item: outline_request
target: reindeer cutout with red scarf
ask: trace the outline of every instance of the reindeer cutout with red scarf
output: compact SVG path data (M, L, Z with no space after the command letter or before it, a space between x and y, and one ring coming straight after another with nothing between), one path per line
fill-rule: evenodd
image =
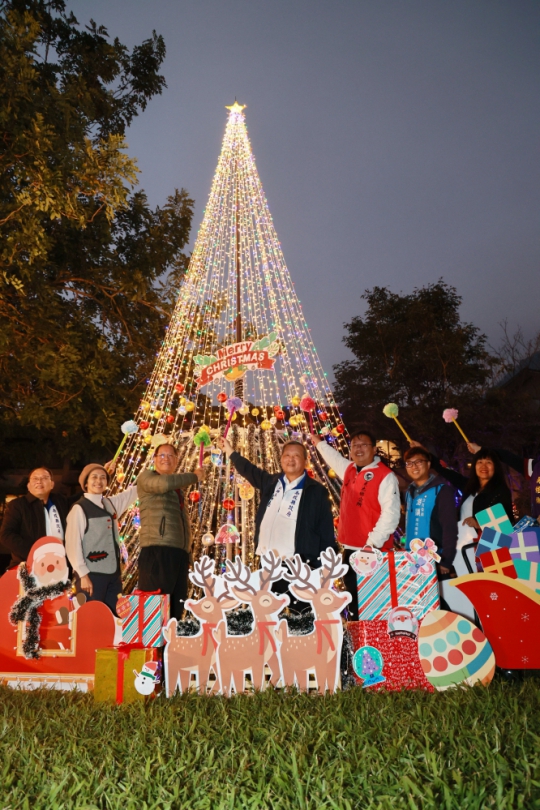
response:
M224 695L230 695L233 683L236 693L243 692L246 673L251 672L252 684L254 688L263 690L266 686L265 669L266 664L271 671L270 682L276 686L282 674L280 665L279 646L276 638L277 614L289 605L290 599L287 594L278 596L271 591L271 584L282 577L284 571L279 557L275 556L273 550L261 556L262 568L257 572L259 579L259 588L254 587L250 569L237 556L234 562L227 561L227 571L223 577L227 584L228 592L240 602L249 604L254 617L254 624L251 633L244 635L228 635L226 621L222 621L213 632L214 637L219 646L217 652L219 675L221 690Z
M332 588L333 582L347 572L348 566L342 563L342 558L330 547L321 554L321 566L313 576L310 568L297 553L293 558L284 560L290 571L283 576L290 582L289 589L297 599L311 603L315 615L314 628L311 633L304 635L289 635L286 620L281 621L276 635L281 642L281 656L285 686L297 685L301 691L309 692L309 675L314 672L316 679L318 692L322 694L328 689L333 694L340 685L340 662L343 637L343 628L340 613L351 600L351 595L345 591L338 592ZM318 588L312 581L319 574L320 582Z
M214 671L216 679L211 688L211 693L219 689L219 678L216 657L217 643L212 634L213 630L224 617L224 612L237 606L240 600L226 591L215 597L217 579L214 572L215 563L205 554L194 566L194 571L189 574L192 584L204 590L204 596L198 600L188 599L185 603L186 608L196 616L201 625L199 632L193 636L177 636L177 619L170 620L163 634L167 642L164 652L164 665L166 692L167 697L172 696L178 687L181 693L190 689L191 675L195 675L198 691L204 694L207 690L210 671Z

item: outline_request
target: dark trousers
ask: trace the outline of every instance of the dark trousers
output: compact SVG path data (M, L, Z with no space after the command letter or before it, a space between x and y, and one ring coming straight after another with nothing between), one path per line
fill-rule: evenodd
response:
M279 595L287 593L290 597L291 601L290 602L289 608L292 613L299 613L310 612L313 610L311 604L308 602L301 601L295 598L294 594L290 591L288 589L290 583L284 579L280 579L272 584L272 590L275 594Z
M118 596L122 594L122 584L119 571L113 574L88 573L93 586L93 593L91 597L84 591L80 588L80 578L75 572L74 579L77 593L84 593L88 601L99 601L105 603L115 615Z
M184 601L187 597L188 587L189 556L187 552L181 549L167 546L149 546L141 548L139 559L139 589L145 591L154 591L159 590L164 594L169 594L171 599L171 617L180 620L184 609Z
M349 564L349 558L354 553L354 549L344 549L343 558L343 562L350 566L343 578L345 589L352 595L352 600L346 608L349 621L358 621L357 575L353 568Z

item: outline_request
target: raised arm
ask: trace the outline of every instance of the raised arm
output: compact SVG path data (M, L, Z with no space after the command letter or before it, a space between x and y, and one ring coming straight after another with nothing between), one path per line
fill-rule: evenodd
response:
M323 459L336 473L339 478L343 481L347 469L352 462L343 456L334 448L329 445L325 440L319 439L319 437L312 437L317 450L319 454Z
M270 484L275 478L273 475L253 464L239 453L234 451L231 444L228 439L222 438L219 443L234 467L242 477L246 479L251 485L257 489L262 490L266 484Z
M184 488L198 483L199 477L194 473L172 474L153 474L150 470L145 470L139 476L137 480L137 485L138 493L163 494L169 491Z

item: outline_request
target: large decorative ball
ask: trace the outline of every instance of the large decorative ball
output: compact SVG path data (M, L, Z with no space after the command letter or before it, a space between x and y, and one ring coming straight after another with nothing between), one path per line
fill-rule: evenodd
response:
M208 532L204 534L203 534L201 539L202 545L207 547L213 545L215 541L214 535L212 533Z
M463 684L471 686L479 682L486 686L493 677L495 670L495 659L491 646L482 632L467 619L450 611L435 610L428 613L422 621L419 632L418 647L421 665L428 681L439 691L443 691L452 686Z
M254 407L251 411L251 414L255 417L257 417L260 413L260 412L259 408Z
M222 503L223 507L226 511L230 511L235 508L235 503L234 499L230 498L225 498Z

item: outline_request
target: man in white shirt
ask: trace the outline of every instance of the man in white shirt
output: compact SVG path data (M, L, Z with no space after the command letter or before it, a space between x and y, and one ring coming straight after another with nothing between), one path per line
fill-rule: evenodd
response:
M88 599L104 602L115 614L117 598L122 591L117 519L137 498L137 486L132 486L117 495L104 497L103 494L108 485L108 471L100 464L88 464L79 475L79 482L84 493L68 514L65 541L67 555L75 575L75 584L78 592L84 592Z
M369 430L362 429L351 435L350 459L344 457L319 436L313 435L312 440L321 456L343 482L340 509L338 540L345 549L344 562L348 563L351 553L367 544L385 550L393 548L393 534L398 525L400 516L400 498L397 478L376 454L376 440ZM357 585L355 571L350 567L344 578L345 586L353 597L348 609L352 621L358 621Z
M271 474L253 464L233 449L228 439L221 439L221 446L240 475L261 492L260 505L255 518L255 536L256 552L259 556L271 549L284 558L293 556L297 552L313 569L320 566L320 553L330 547L337 551L331 504L326 488L306 473L307 453L305 446L299 442L293 441L286 443L283 447L281 458L282 473ZM284 580L277 583L276 592L280 592L280 586L286 591L287 584Z

